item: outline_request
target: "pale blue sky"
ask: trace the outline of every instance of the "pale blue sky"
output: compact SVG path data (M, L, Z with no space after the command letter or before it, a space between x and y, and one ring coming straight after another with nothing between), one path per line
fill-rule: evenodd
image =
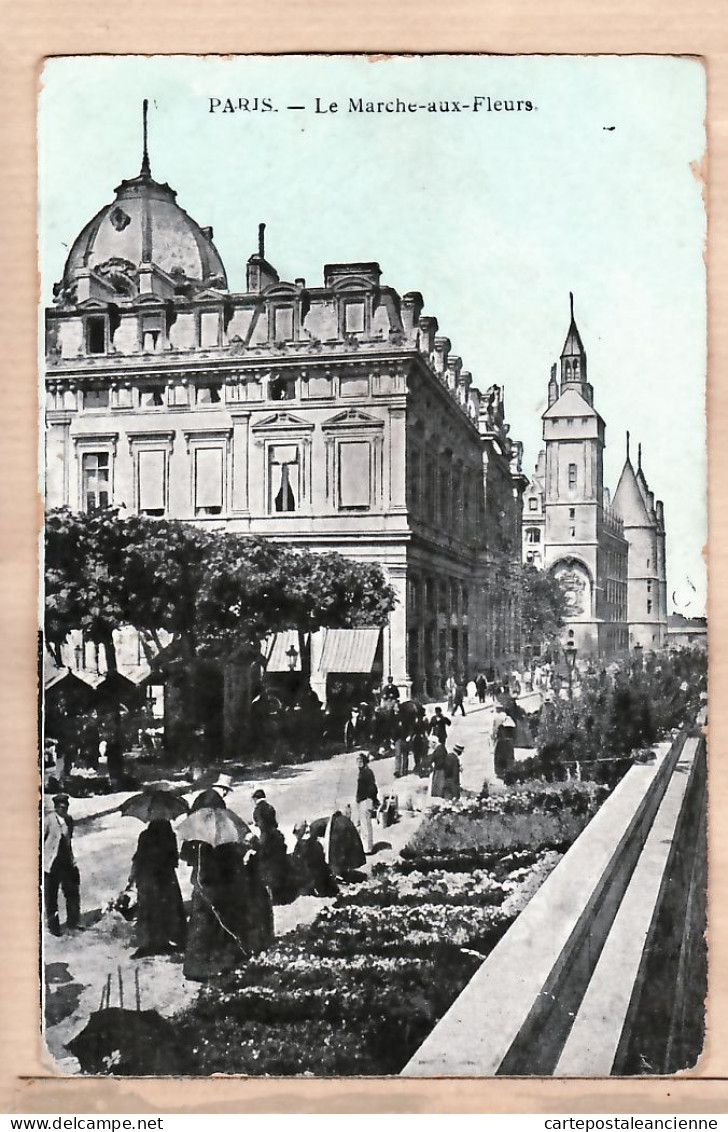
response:
M44 302L48 302L73 239L122 179L137 174L141 155L141 100L149 97L152 175L177 189L179 203L202 225L212 225L232 290L244 290L246 258L255 250L259 220L267 223L266 253L284 279L319 284L324 262L378 260L386 283L401 291L418 290L478 385L503 384L512 435L526 443L524 469L530 474L539 449L549 370L561 351L568 324L568 292L572 290L598 409L608 425L604 480L614 490L624 456L624 429L643 442L643 464L651 487L666 503L669 591L677 590L680 603L690 596L688 577L699 592L686 612L703 613L706 470L704 403L706 315L704 264L705 216L700 186L691 169L704 150L705 79L698 60L653 57L491 57L441 56L370 61L357 57L195 58L88 57L51 60L45 68L40 121L41 254ZM357 114L347 112L348 99L458 100L472 106L474 95L529 100L539 109L529 112ZM270 98L279 112L209 113L210 98ZM341 105L338 114L314 114L315 98Z

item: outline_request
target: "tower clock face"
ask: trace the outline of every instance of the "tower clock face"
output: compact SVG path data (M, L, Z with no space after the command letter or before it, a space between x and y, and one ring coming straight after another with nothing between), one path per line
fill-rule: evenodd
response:
M552 575L561 582L565 589L567 606L566 615L570 618L580 618L589 617L591 610L591 587L589 575L585 567L578 562L572 560L556 563L552 569Z

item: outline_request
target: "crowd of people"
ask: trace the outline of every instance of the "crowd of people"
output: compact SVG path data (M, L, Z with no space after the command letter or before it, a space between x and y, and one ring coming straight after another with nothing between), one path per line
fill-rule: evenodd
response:
M341 880L362 866L374 849L374 822L387 825L386 809L397 804L397 794L380 798L372 761L393 756L395 780L411 775L427 780L430 798L457 801L460 797L462 744L448 745L455 710L465 714L465 703L510 695L513 682L497 683L483 676L468 684L448 681L448 713L438 704L430 713L416 700L404 700L390 675L374 703L360 702L349 711L343 730L344 745L357 756L357 777L351 805L326 817L294 826L294 843L290 850L274 809L261 788L251 794L252 811L248 823L227 806L232 780L225 774L195 798L185 819L175 828L171 822L188 811L183 800L174 815L148 807L143 813L127 810L145 822L131 864L127 887L115 903L118 910L135 915L136 957L183 952L185 977L202 980L235 966L242 958L266 947L273 938L273 905L290 903L300 895L334 896ZM65 898L67 931L80 928L80 877L73 851L73 826L67 794L50 795L45 824L45 910L50 933L60 935L59 893ZM495 718L493 736L496 772L502 775L512 759L516 723L501 709ZM179 864L189 866L192 896L186 911L178 878Z
M250 824L228 807L226 799L233 787L230 776L222 774L212 786L198 794L176 831L172 822L187 812L187 804L169 791L149 790L123 803L122 812L146 822L132 859L127 885L112 906L135 921L135 958L183 953L184 977L201 982L238 965L247 957L267 947L273 941L273 905L289 903L301 895L335 896L340 880L354 874L372 850L371 815L378 803L376 781L362 758L357 785L357 807L368 847L366 852L351 816L340 811L310 823L300 822L294 828L295 845L290 853L274 809L261 788L253 792ZM44 827L44 895L47 924L52 935L60 936L59 893L66 902L66 931L80 931L80 876L73 850L74 827L67 794L58 793L48 798ZM187 913L177 873L180 863L189 866L192 894Z

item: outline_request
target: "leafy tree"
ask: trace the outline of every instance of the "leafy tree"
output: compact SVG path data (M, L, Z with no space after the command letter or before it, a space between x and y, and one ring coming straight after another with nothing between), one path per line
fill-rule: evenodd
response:
M564 626L568 600L564 584L549 572L537 569L531 565L522 565L520 579L521 629L523 647L529 650L531 655L537 655L544 649L551 648L559 639L560 631Z
M189 713L189 731L193 730L195 676L200 664L259 663L262 641L270 633L293 628L301 634L323 627L383 626L395 604L395 595L377 564L359 563L332 553L317 554L261 538L217 531L211 532L183 522L124 515L110 509L82 515L62 509L49 513L46 525L46 639L58 658L60 646L72 630L82 629L87 638L104 646L109 673L117 670L113 631L129 624L156 644L147 657L182 686L187 685L190 694L181 696L182 709Z

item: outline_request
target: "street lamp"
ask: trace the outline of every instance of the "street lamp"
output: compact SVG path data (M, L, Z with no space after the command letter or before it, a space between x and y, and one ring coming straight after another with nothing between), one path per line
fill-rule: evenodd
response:
M577 648L573 640L569 639L563 649L567 667L569 698L573 700L573 678L577 652Z
M299 653L293 644L291 644L290 648L285 652L288 659L289 671L294 672L296 668L296 664Z

